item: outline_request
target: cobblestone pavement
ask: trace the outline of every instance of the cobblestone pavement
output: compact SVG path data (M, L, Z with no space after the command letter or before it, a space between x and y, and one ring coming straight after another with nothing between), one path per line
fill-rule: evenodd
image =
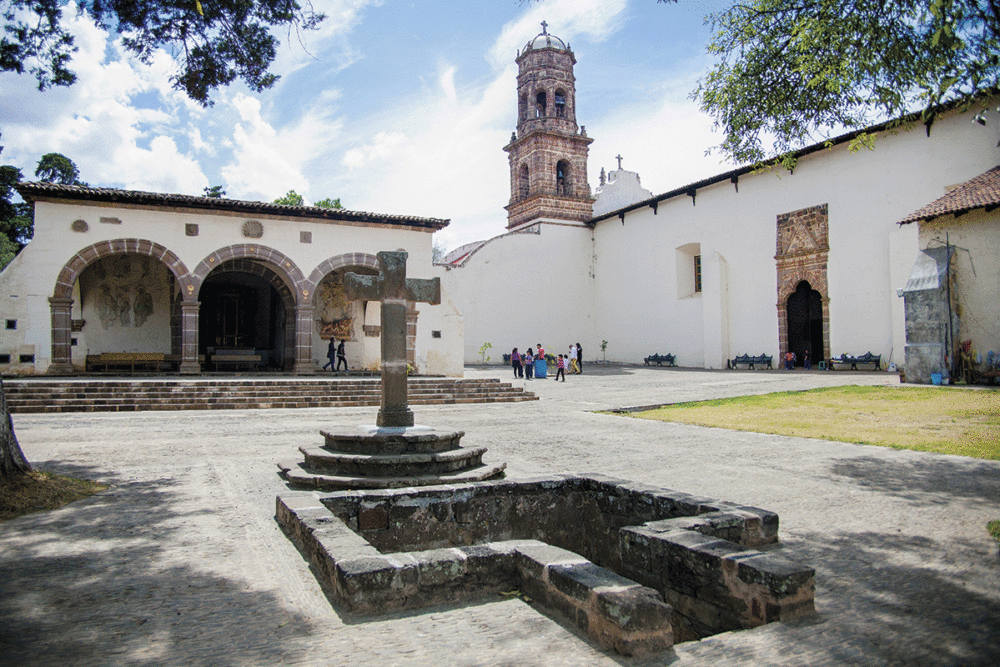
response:
M589 366L563 383L520 380L542 400L515 404L417 407L418 423L468 431L463 444L489 446L488 459L506 461L511 479L547 472L597 472L762 507L780 513L782 550L817 569L817 613L808 619L714 637L644 659L626 659L605 651L519 599L500 598L383 617L355 617L331 606L304 561L274 522L274 497L286 489L274 463L298 456L297 447L320 443L319 429L373 422L372 408L15 415L15 428L27 456L40 468L107 481L109 490L63 509L0 523L0 664L24 666L450 665L866 665L996 665L1000 659L1000 556L984 525L1000 516L1000 462L646 421L598 413L593 410L838 384L897 384L887 373L723 372ZM508 378L509 368L472 368L466 375Z

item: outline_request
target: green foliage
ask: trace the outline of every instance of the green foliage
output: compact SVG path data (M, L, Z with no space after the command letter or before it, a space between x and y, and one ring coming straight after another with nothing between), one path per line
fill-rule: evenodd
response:
M606 349L608 345L608 341L606 340L602 340L600 347L602 352L602 359L606 361Z
M224 198L226 194L226 191L222 189L222 185L209 186L211 187L206 186L203 190L204 190L203 197L210 198Z
M327 198L322 200L315 202L314 206L317 207L331 209L343 209L340 198L333 199L331 198Z
M106 0L77 0L78 10L104 29L118 33L125 48L147 64L160 47L174 54L177 71L171 78L173 86L204 106L211 106L209 96L212 91L240 79L256 92L273 86L278 77L268 71L274 60L279 41L271 32L271 28L285 28L290 33L316 29L325 16L314 11L309 3L304 7L294 0L215 0L203 3L197 0L133 0L129 2L110 2ZM39 91L55 85L72 85L77 77L70 69L70 61L77 48L62 22L63 0L5 0L3 11L4 37L0 45L0 71L31 74L37 79Z
M719 61L691 94L725 134L720 150L738 163L751 164L774 158L816 140L816 136L865 127L880 119L894 118L922 108L922 120L930 126L939 105L959 100L969 105L1000 85L1000 15L994 3L971 0L747 0L709 17L715 33L708 49ZM872 145L861 140L854 148Z
M490 356L486 356L487 351L492 348L492 344L489 342L485 342L479 349L479 353L480 353L483 364L486 364L491 358Z
M1000 520L992 520L987 525L987 529L990 534L996 539L1000 542Z
M302 206L304 203L303 197L293 190L289 190L287 194L274 200L273 203L277 204L293 206Z
M15 194L14 186L22 180L21 170L11 165L2 165L0 169L0 268L5 267L33 236L33 223L32 208L29 204L22 202L15 203L11 200Z
M35 175L43 182L67 185L87 185L79 180L79 170L72 160L59 153L49 153L42 156L37 164Z
M432 262L435 263L441 262L447 253L447 249L439 240L434 240L432 247Z

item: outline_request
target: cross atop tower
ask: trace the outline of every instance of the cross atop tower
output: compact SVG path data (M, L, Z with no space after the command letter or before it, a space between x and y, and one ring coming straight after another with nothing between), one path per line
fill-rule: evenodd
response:
M621 166L622 156L619 154L615 159L617 160L618 164L618 169L621 170Z
M542 33L543 35L547 35L547 22L543 20L541 23L542 29L543 27Z

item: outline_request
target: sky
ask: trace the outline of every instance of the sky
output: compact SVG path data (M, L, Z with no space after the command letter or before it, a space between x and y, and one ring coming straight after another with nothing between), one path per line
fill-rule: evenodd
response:
M311 203L331 196L352 210L450 219L451 225L435 234L435 243L447 249L504 233L510 189L506 145L516 125L516 53L547 24L549 32L569 43L575 55L577 121L592 139L587 174L592 189L598 187L600 170L614 170L620 153L623 168L639 173L643 187L657 194L734 167L706 150L722 142L708 118L688 96L713 62L705 50L711 33L703 17L729 4L722 0L680 0L676 5L647 0L463 0L314 0L314 7L328 15L320 30L300 36L281 33L282 45L272 71L281 77L275 87L258 94L239 83L213 93L214 106L202 108L169 85L174 63L169 53L158 50L149 64L139 63L122 49L116 37L77 17L72 3L63 11L80 47L71 64L78 77L76 85L39 92L32 76L0 73L0 163L20 167L26 180L33 180L37 160L47 152L63 153L77 164L83 181L92 186L199 195L206 186L221 185L229 198L269 202L293 189Z

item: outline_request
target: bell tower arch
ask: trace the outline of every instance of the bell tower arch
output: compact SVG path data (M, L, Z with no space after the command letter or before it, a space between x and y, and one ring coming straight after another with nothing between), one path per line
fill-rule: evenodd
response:
M593 202L587 177L587 160L591 139L586 136L585 128L576 124L574 55L569 46L556 36L547 33L547 24L542 22L543 30L518 53L518 124L509 144L503 148L509 154L511 194L509 204L505 207L508 212L508 229L518 228L541 219L578 222L587 222L592 218Z

